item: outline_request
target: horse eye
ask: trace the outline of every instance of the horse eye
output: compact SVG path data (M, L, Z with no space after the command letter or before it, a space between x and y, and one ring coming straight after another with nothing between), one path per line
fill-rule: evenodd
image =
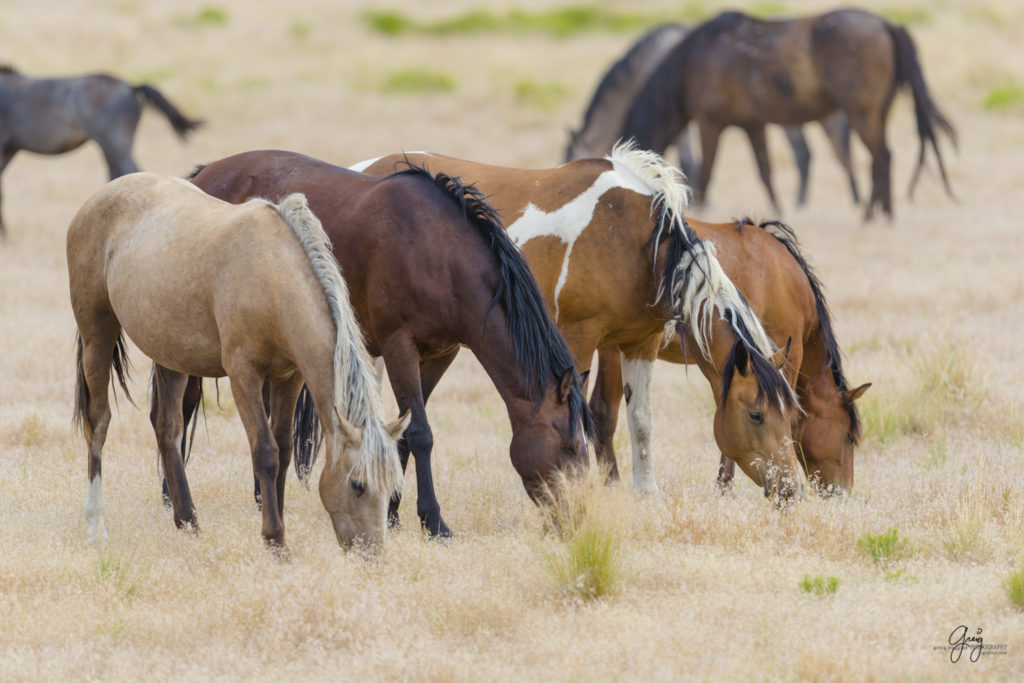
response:
M752 411L748 413L749 418L756 424L763 424L764 420L764 416L763 413Z
M360 497L365 491L365 486L362 482L353 479L349 481L351 486L357 493L357 497Z

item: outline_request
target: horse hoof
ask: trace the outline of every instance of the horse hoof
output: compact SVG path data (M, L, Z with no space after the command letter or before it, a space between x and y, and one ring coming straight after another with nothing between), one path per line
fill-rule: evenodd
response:
M440 516L439 514L433 514L429 513L421 516L421 521L422 527L427 533L428 537L432 539L441 538L452 538L452 533L450 529Z

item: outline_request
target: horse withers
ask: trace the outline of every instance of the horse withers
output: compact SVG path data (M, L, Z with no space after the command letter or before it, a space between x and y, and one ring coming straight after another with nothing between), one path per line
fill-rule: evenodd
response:
M264 495L262 535L268 546L285 552L283 495L296 398L305 381L327 433L329 455L320 479L320 494L340 542L379 545L385 540L387 503L402 481L395 440L408 424L408 417L386 425L374 375L349 303L348 292L321 226L300 194L287 196L276 206L259 199L238 207L208 196L184 180L150 173L135 173L110 182L86 201L72 220L66 238L72 310L78 327L76 422L81 425L88 447L88 493L85 508L89 542L105 538L101 470L102 451L111 415L108 396L112 368L127 395L126 335L156 363L155 392L164 400L154 422L163 470L167 477L176 526L197 528L197 520L184 470L179 441L184 428L180 406L188 374L229 378L238 413L249 439L254 472ZM269 381L270 416L264 410L262 386Z
M641 147L658 150L667 147L692 120L700 129L702 158L697 190L698 200L706 200L720 133L729 125L744 127L763 138L765 124L796 125L822 119L840 110L872 155L872 188L863 217L870 220L877 205L891 218L890 151L886 141L886 121L894 97L901 88L908 88L912 95L920 145L918 159L908 190L912 195L929 145L933 148L946 192L952 196L937 138L941 130L956 144L955 130L932 100L913 40L908 31L864 10L845 9L791 20L762 20L737 12L725 12L699 26L665 56L633 102L619 136L635 139Z
M105 74L58 78L34 78L23 75L9 66L0 67L0 175L17 151L23 150L40 154L60 154L73 150L92 138L99 145L105 158L111 179L140 170L132 156L133 141L143 104L149 104L163 113L182 140L203 122L188 118L157 89L149 84L132 85ZM0 236L4 235L4 224L0 215Z
M469 348L484 368L507 407L512 433L509 456L530 498L541 503L562 473L587 467L591 418L572 353L546 312L543 297L525 260L505 233L497 214L480 191L450 175L407 164L383 177L368 176L295 153L269 150L243 153L207 164L195 173L191 182L214 196L237 204L255 196L276 199L302 191L323 223L346 278L357 319L365 333L368 352L383 359L400 410L411 410L412 420L399 447L403 468L411 452L415 459L418 517L430 535L450 536L434 488L431 466L434 438L424 406L463 344ZM310 468L314 452L299 452L300 471ZM391 506L391 522L398 522L398 497Z

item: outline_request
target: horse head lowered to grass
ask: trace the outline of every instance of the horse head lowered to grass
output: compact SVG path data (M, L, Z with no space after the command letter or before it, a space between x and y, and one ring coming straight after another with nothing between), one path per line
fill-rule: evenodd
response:
M408 417L386 425L373 371L327 236L301 194L283 197L277 206L258 199L238 207L208 196L182 179L137 172L110 182L87 200L75 215L66 234L71 303L79 333L76 420L81 426L88 446L89 487L85 509L89 541L106 537L102 498L101 457L111 415L108 394L112 369L126 394L127 355L125 335L157 363L154 392L166 400L154 414L154 426L177 526L197 528L197 519L184 470L180 441L184 428L180 405L189 374L229 378L237 410L249 438L254 472L264 494L262 536L270 547L284 551L283 496L288 449L292 438L292 416L300 388L305 382L327 434L328 457L320 479L320 494L341 543L381 544L385 539L387 503L402 482L395 440L408 424ZM269 382L270 414L265 413L262 394L264 382Z

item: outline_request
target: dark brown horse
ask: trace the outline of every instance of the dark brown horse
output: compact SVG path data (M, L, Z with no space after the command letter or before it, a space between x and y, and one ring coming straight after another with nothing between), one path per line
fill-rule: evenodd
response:
M133 141L143 104L150 104L166 116L177 134L183 139L202 122L186 117L153 86L145 84L133 86L110 76L101 74L62 78L33 78L22 75L9 66L0 67L0 175L17 151L24 150L40 154L59 154L70 151L93 139L100 147L108 164L110 179L139 170L132 156ZM0 216L0 237L4 234L3 220Z
M725 12L696 28L668 54L648 80L626 117L621 137L634 137L640 147L662 150L693 120L700 127L702 158L697 197L706 198L720 134L730 124L745 129L755 147L763 147L765 124L795 125L824 118L837 111L844 112L853 128L872 154L872 192L865 209L865 219L870 219L877 204L891 218L890 154L885 137L886 120L897 90L909 86L913 99L920 143L919 157L908 191L913 192L929 143L934 151L947 193L951 193L937 139L937 129L946 133L955 144L955 131L931 99L912 38L906 30L866 11L846 9L794 20L760 20L738 12Z
M570 131L570 140L565 153L565 161L604 155L610 152L619 138L625 118L634 100L650 76L669 52L684 40L691 28L678 24L663 24L647 32L619 59L608 70L600 81L585 112L580 130ZM859 192L851 164L849 123L841 111L819 122L846 173L854 203L859 203ZM800 175L796 202L799 207L806 203L811 156L801 125L782 127L793 153ZM689 127L685 127L675 142L680 165L690 185L697 182L700 172L691 150ZM770 163L763 137L749 136L763 182L775 207L779 209L770 178Z
M547 314L544 301L526 263L481 193L445 174L433 175L415 166L384 177L367 176L302 155L280 151L256 151L237 155L206 165L193 176L193 183L212 195L237 204L251 197L278 198L294 192L304 193L332 241L350 293L351 301L372 356L382 357L400 409L412 411L412 421L398 447L403 466L411 452L415 458L418 489L417 513L430 534L449 535L433 487L430 462L434 438L425 411L426 400L463 345L469 347L484 367L507 406L512 428L511 459L530 496L538 501L558 471L587 466L587 435L593 428L572 353ZM397 520L397 506L392 506L392 521Z

